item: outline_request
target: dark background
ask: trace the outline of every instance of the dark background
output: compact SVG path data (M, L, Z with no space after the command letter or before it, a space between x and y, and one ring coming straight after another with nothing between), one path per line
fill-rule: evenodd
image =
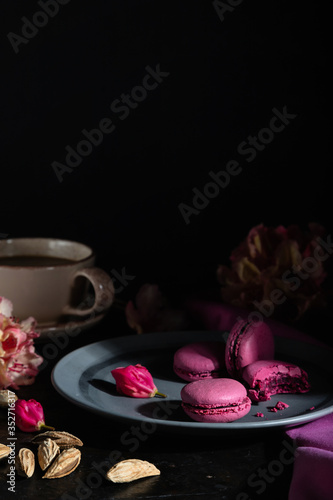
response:
M7 34L22 36L23 16L31 21L49 0L0 0L1 64L0 120L1 124L0 237L51 236L82 241L96 249L97 263L114 277L124 270L131 278L118 294L121 301L133 297L143 282L155 282L172 297L182 290L200 290L217 287L216 270L219 263L227 264L231 251L242 241L252 227L261 223L270 226L297 224L305 230L311 220L323 224L329 234L333 234L331 183L331 55L331 10L328 2L277 0L224 0L231 9L223 14L211 0L70 0L33 36L14 51ZM197 482L189 483L188 467L199 467L198 479L210 461L217 465L217 476L222 485L246 479L254 468L278 457L280 438L238 444L195 440L187 441L155 440L141 445L141 457L180 465L169 476L173 484L165 482L159 494L196 489ZM50 383L51 368L61 355L96 339L124 334L124 315L113 307L107 323L71 339L54 336L45 346L57 350L57 359L47 357L40 343L40 353L50 361L43 377L36 380L38 398L45 406L50 423L80 436L87 445L80 474L85 482L93 460L99 463L105 459L104 446L109 446L110 439L98 440L81 412L70 411ZM71 173L65 173L60 183L51 166L54 161L65 163L66 145L74 148L83 138L82 129L92 130L106 117L113 119L116 127ZM187 225L178 208L180 203L192 205L193 187L202 191L210 180L209 172L221 172L230 160L237 160L242 170L199 214L192 215ZM142 83L147 67L158 67L169 74L124 120L110 110L110 104ZM297 116L250 162L236 151L240 144L269 125L274 109L284 110ZM267 489L267 497L283 496L289 489L291 470L290 466ZM317 318L303 327L332 344L331 319L323 318L318 328ZM114 433L119 441L119 427L96 421L99 435ZM61 482L52 487L53 497L64 490ZM224 469L233 471L224 478Z
M306 229L309 221L319 222L332 231L330 181L330 98L328 32L328 5L297 1L241 2L224 13L210 1L97 0L93 2L74 0L59 6L59 12L26 43L20 43L16 54L8 37L9 32L22 36L23 16L30 20L41 8L37 1L2 2L1 63L1 236L53 236L83 241L96 249L99 265L108 271L125 269L132 278L122 293L124 297L133 295L141 284L150 281L175 290L181 287L202 288L216 285L215 271L218 263L227 263L230 252L244 238L251 227L260 223L271 226L297 224ZM66 146L75 147L83 138L82 129L92 130L105 117L113 118L116 128L70 173L64 173L62 183L58 180L51 165L54 160L65 164ZM192 206L193 188L203 189L210 179L209 172L220 172L230 160L237 160L243 170L198 214L192 215L187 225L178 208L181 202ZM250 162L236 151L239 144L268 125L275 107L281 111L286 106L289 113L298 115ZM147 67L155 68L170 74L123 120L109 109L113 101L142 83Z

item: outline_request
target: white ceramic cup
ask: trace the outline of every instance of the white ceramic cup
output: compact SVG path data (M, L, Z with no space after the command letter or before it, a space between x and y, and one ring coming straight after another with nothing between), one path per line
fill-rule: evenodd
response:
M54 325L70 317L85 317L92 315L100 314L111 306L115 293L112 279L105 271L95 266L95 255L93 250L83 243L55 238L29 238L0 239L0 295L8 299L13 303L13 315L21 321L31 316L37 320L38 326ZM90 283L94 292L94 304L83 309L90 288Z

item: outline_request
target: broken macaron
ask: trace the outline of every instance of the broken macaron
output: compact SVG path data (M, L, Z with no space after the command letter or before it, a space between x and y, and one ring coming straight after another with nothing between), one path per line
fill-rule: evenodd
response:
M305 393L310 390L310 385L308 379L308 375L306 371L293 363L276 360L259 360L248 365L244 368L242 377L248 388L248 395L253 402L264 401L270 400L272 395L279 394L288 394Z

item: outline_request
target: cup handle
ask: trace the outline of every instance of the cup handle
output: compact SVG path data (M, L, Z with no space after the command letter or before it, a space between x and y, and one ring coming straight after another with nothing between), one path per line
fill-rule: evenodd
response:
M114 299L115 291L112 279L105 271L97 267L91 267L82 269L76 272L74 276L74 279L79 276L83 276L89 280L93 287L95 295L95 303L90 307L85 309L81 309L69 306L65 306L63 313L67 315L85 316L94 313L101 313L109 308L112 304Z

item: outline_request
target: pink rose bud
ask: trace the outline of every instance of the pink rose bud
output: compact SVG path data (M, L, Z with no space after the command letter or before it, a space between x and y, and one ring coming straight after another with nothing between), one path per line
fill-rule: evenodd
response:
M136 366L130 365L126 367L120 367L110 371L116 382L116 388L119 393L122 394L133 397L140 398L154 397L156 395L166 397L164 394L160 393L155 385L151 374L145 367L139 364L134 365Z
M15 423L17 427L21 430L25 432L33 432L38 431L42 429L49 430L54 430L54 428L49 426L45 426L45 421L44 412L42 407L40 403L32 399L27 401L22 399L18 399L15 403Z

